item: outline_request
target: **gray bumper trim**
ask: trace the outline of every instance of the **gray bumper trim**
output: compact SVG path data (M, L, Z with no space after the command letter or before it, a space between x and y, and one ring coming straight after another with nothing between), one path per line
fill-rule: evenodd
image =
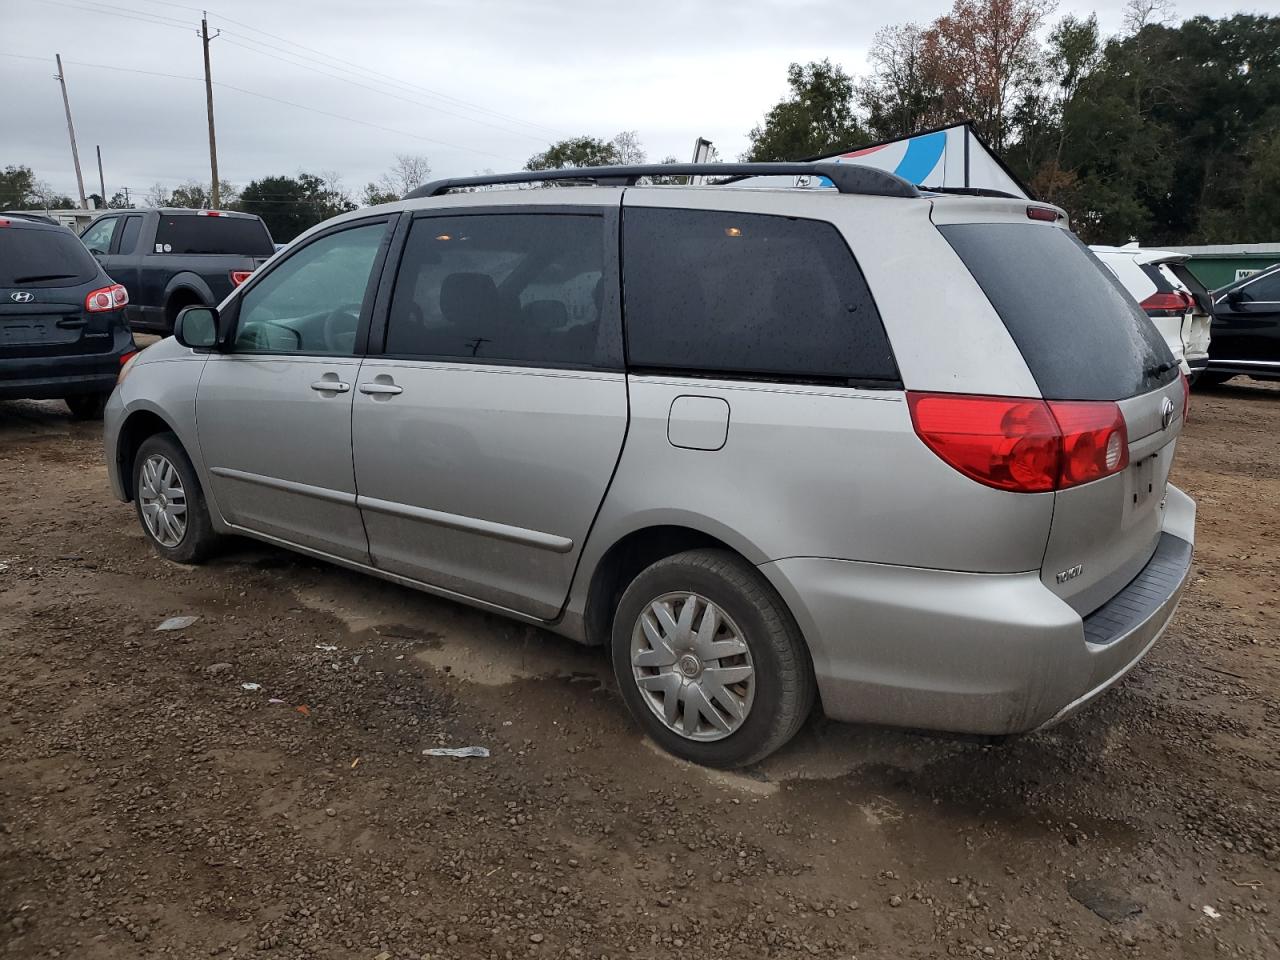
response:
M1190 566L1193 548L1191 543L1166 532L1161 535L1153 556L1134 580L1099 609L1082 619L1086 642L1098 646L1105 646L1128 634L1140 624L1149 619L1178 591Z

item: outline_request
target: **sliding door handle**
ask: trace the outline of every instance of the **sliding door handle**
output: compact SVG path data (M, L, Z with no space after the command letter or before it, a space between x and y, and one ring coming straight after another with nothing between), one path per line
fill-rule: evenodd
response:
M360 384L357 389L364 394L378 396L392 396L401 394L403 391L401 387L392 383L370 382Z

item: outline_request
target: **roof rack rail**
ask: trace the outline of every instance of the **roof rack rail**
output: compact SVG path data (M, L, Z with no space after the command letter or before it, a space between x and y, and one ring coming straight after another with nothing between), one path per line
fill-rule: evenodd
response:
M405 195L405 200L443 195L453 189L465 187L557 181L584 181L606 186L634 186L641 177L703 176L740 178L758 176L818 176L828 178L840 193L913 198L921 195L914 184L891 173L856 164L827 162L761 162L757 163L691 163L606 166L519 172L437 180L416 188Z

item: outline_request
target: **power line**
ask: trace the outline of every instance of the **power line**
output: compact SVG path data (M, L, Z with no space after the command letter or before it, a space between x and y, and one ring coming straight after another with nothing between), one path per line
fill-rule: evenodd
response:
M127 8L109 8L105 5L95 3L91 6L87 5L93 0L85 0L85 3L73 3L66 0L41 0L41 2L72 9L112 16L175 29L190 30L189 25L168 17L160 18L144 11L130 10L126 13Z
M516 130L463 114L453 112L442 107L409 97L404 96L399 93L378 88L319 68L304 62L284 59L281 55L296 56L290 52L272 48L280 51L276 55L228 38L233 35L250 44L256 44L260 42L228 31L223 31L223 38L226 43L259 55L326 76L341 82L431 110L459 119L474 123L509 134L534 140L545 145L547 138L542 135Z
M335 63L342 64L385 84L389 84L465 107L509 121L540 130L554 137L564 137L565 133L543 125L517 117L423 86L405 81L395 76L305 45L258 28L215 11L211 11L219 21L234 24L256 33L323 58L322 63L332 67ZM195 8L162 0L141 0L158 6L191 10Z
M397 135L467 152L491 157L510 164L511 159L491 152L388 127L368 121L339 114L250 90L221 81L215 81L214 85L222 88L328 117L377 129ZM68 64L84 67L204 83L203 78L101 64L67 60ZM43 58L0 52L0 56L43 62Z

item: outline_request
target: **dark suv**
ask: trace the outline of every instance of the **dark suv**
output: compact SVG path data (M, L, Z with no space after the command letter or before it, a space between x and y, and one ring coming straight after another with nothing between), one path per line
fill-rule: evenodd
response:
M115 385L119 368L137 349L123 315L129 297L124 287L113 282L71 231L38 218L15 214L0 215L0 400L63 398L76 419L100 418L105 401Z

